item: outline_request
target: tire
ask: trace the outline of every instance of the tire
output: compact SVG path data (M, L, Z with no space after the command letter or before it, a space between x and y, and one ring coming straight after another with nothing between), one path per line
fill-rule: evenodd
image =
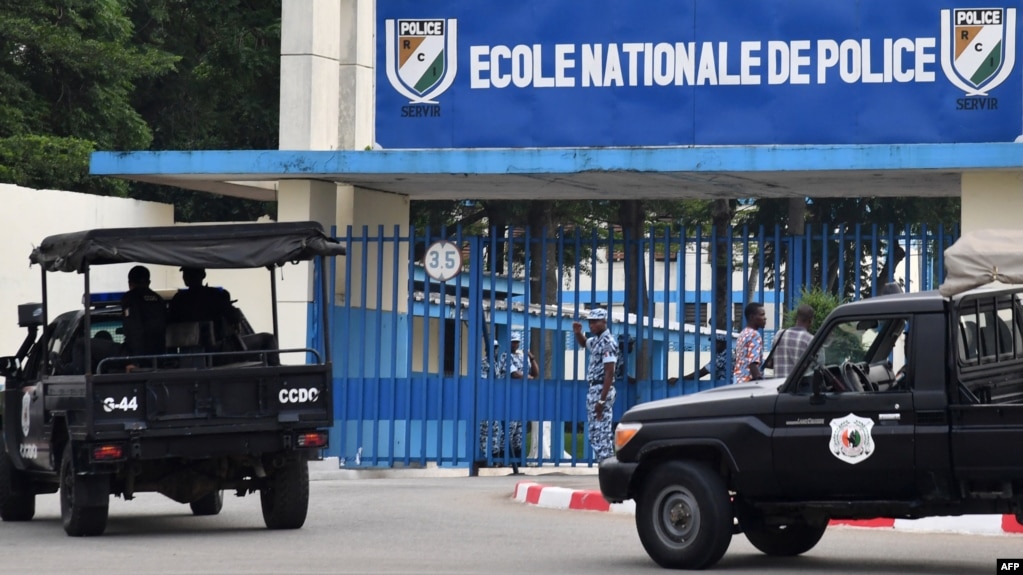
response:
M641 543L651 558L661 567L679 569L702 569L713 565L724 555L731 541L733 528L733 517L730 497L722 478L705 465L691 462L669 462L654 469L644 482L636 499L636 524Z
M198 516L210 516L217 515L221 512L223 505L223 491L218 490L204 496L201 498L189 504L193 515Z
M71 442L64 447L60 470L60 495L61 518L65 532L70 536L100 536L105 530L108 517L109 503L109 484L103 484L104 478L77 476L75 472ZM84 506L82 500L87 490L94 492L104 488L107 494L101 505Z
M812 549L821 539L827 527L827 520L813 523L794 518L789 522L778 524L768 523L760 512L737 503L738 519L739 525L746 537L753 546L765 554L771 556L788 557L802 554Z
M0 519L10 522L29 521L35 516L35 495L32 491L30 481L24 472L15 468L13 463L0 443Z
M309 496L309 484L308 463L304 458L287 463L276 470L274 474L268 477L265 485L260 491L261 508L266 527L270 529L298 529L303 525L307 515Z

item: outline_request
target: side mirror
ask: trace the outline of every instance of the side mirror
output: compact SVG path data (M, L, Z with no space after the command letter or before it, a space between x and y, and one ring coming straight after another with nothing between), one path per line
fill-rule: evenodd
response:
M824 392L823 371L825 368L821 365L815 362L812 379L812 394L810 400L810 404L823 404L825 400Z
M5 356L0 358L0 376L11 378L16 376L20 369L17 358L14 356Z
M42 303L27 303L18 305L18 318L20 327L37 327L42 325Z

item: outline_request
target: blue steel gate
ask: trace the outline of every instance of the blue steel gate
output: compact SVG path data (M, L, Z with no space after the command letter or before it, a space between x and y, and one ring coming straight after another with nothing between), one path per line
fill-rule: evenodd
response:
M482 236L454 235L441 238L427 230L348 230L337 238L346 244L348 256L336 260L332 324L336 424L327 456L338 456L342 466L387 467L506 465L594 465L584 434L584 351L576 349L570 324L595 305L611 310L610 328L628 352L618 381L614 420L636 403L700 391L718 385L722 378L713 368L710 379L684 378L709 360L715 331L709 326L742 329L741 309L750 301L763 301L770 312L766 340L780 327L783 312L794 307L803 288L824 287L849 301L873 295L888 281L898 281L907 292L934 289L943 277L943 251L958 235L958 228L808 226L805 235L787 236L780 227L771 231L731 228L721 238L698 227L628 238L614 227L581 236L561 229L532 236L528 230L511 229ZM523 347L533 352L539 364L539 377L522 381L480 372L483 358L493 364L492 343L507 352L512 330L525 333ZM506 437L504 453L496 460L480 447L480 421L551 422L534 426L521 453L513 453ZM420 260L425 248L442 238L461 248L463 271L444 283L429 278ZM714 285L725 286L726 304L715 306Z

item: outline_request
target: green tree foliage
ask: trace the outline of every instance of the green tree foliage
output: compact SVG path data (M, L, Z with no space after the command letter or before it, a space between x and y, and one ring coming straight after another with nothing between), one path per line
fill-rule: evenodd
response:
M0 78L0 178L6 182L35 187L59 188L105 194L124 195L124 183L88 181L88 154L92 149L125 150L147 148L153 137L149 128L130 100L136 83L169 71L175 57L152 47L134 45L126 0L0 0Z
M154 46L179 58L169 74L147 78L137 86L135 105L153 132L152 150L277 149L279 116L281 0L147 0L132 4L135 43L140 46ZM220 196L148 184L133 185L132 197L175 204L175 219L186 221L248 221L265 214L276 215L276 204Z
M0 182L12 182L29 188L71 190L86 193L123 196L127 195L128 182L119 180L104 180L88 177L89 154L94 150L94 144L88 140L38 135L19 135L0 139Z
M125 150L276 149L279 122L280 0L0 0L0 48L6 56L0 60L0 180L27 186L131 197L174 204L177 220L192 221L250 220L275 212L276 205L160 186L88 176L89 153L95 150Z
M796 309L799 305L806 304L813 308L814 315L809 332L816 333L832 310L846 301L831 293L823 290L818 287L810 289L803 289L798 301L794 307L784 313L783 323L783 327L787 328L795 325L795 317Z

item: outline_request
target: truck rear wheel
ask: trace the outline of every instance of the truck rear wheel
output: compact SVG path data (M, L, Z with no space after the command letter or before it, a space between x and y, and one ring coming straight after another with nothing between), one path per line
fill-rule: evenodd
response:
M4 521L29 521L34 517L35 509L35 497L28 478L25 473L15 468L7 453L4 449L0 454L0 518Z
M223 506L223 491L218 490L204 496L196 501L190 503L190 507L194 516L210 516L219 514Z
M763 515L758 511L741 504L737 504L737 517L740 527L751 544L763 553L773 556L796 556L811 550L821 539L827 527L827 521L811 522L797 518L778 523L766 521Z
M106 477L76 475L72 447L70 442L64 448L60 470L60 501L62 522L66 533L71 536L92 536L101 535L105 530L108 517L109 503L109 483Z
M636 517L638 535L649 556L662 567L680 569L703 569L719 561L729 546L732 535L733 519L728 491L721 477L703 464L688 462L669 462L653 470L644 483L637 498Z
M286 463L267 478L266 484L260 491L261 508L266 527L270 529L296 529L303 526L307 513L309 497L309 484L308 463L304 458Z

